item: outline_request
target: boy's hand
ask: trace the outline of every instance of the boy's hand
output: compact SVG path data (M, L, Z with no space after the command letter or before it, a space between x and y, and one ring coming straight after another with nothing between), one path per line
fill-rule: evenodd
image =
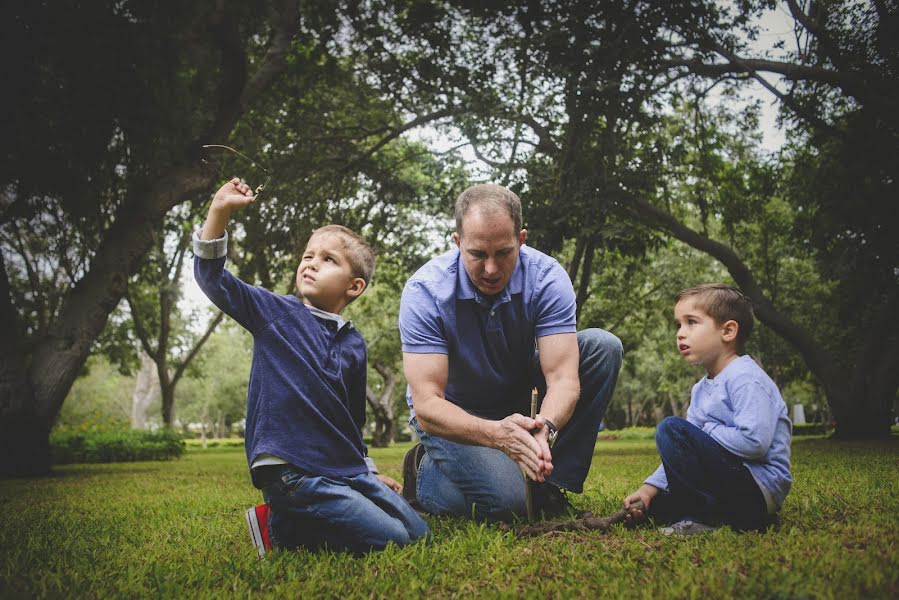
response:
M202 229L201 239L206 240L216 239L222 236L229 218L233 210L243 208L253 201L254 197L251 189L245 182L235 177L221 187L214 196L208 212L206 221Z
M625 527L633 527L646 521L651 504L653 498L660 493L659 489L649 484L643 484L639 489L625 498L623 502L624 508L628 512L625 518ZM638 501L642 502L645 508L642 510L631 506Z
M390 477L382 474L377 474L376 477L382 481L386 485L398 494L402 494L402 486L396 481Z
M235 177L221 187L216 193L213 199L211 208L231 210L242 208L254 200L254 198L251 188L239 178Z

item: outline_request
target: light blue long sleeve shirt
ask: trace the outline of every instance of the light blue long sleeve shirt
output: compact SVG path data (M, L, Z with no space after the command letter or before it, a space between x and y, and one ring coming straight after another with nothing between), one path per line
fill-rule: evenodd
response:
M776 385L751 357L744 355L732 361L713 379L705 377L693 386L687 420L701 429L727 450L742 458L765 497L769 513L773 513L781 508L792 483L790 464L791 424L787 416L787 408ZM658 488L667 490L668 484L664 469L661 464L645 482Z

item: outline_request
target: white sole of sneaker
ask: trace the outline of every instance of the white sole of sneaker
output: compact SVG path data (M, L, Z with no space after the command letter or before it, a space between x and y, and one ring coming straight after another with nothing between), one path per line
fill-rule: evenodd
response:
M266 552L261 529L257 517L255 508L251 508L245 511L245 517L249 531L251 540L256 549L260 559L264 559Z

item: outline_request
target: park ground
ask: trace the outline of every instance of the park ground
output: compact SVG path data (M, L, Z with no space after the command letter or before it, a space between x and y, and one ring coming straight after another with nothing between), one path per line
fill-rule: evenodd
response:
M794 487L784 507L780 529L763 534L738 534L722 529L704 537L670 538L649 527L632 531L617 527L608 533L566 533L544 538L520 539L495 527L445 518L428 518L435 536L430 546L416 545L356 559L340 553L276 552L264 561L257 560L246 531L242 510L259 502L260 495L250 484L241 447L192 448L178 461L59 466L49 478L0 481L0 598L40 597L147 597L180 598L265 597L279 598L338 597L731 598L898 598L899 589L899 438L895 437L873 443L797 438L793 444ZM610 514L658 463L652 440L599 441L585 494L573 497L577 507ZM402 460L409 443L371 451L383 471L400 481Z

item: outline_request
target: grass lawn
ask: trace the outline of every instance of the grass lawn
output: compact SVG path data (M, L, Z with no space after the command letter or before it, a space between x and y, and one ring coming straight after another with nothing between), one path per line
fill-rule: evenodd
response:
M877 442L840 442L821 439L793 439L794 486L784 509L781 529L765 534L737 534L723 529L703 537L669 538L650 528L633 531L618 528L607 534L566 533L547 538L518 539L495 528L452 519L429 518L435 538L430 546L417 545L357 559L344 555L279 552L259 562L246 533L242 510L258 502L261 495L250 485L242 448L191 449L178 461L61 466L49 478L0 481L0 598L37 597L377 597L636 597L657 599L674 597L845 598L899 598L899 438ZM658 463L652 442L621 440L598 443L586 493L575 497L576 505L601 513L612 512ZM406 444L372 452L383 471L399 480Z

